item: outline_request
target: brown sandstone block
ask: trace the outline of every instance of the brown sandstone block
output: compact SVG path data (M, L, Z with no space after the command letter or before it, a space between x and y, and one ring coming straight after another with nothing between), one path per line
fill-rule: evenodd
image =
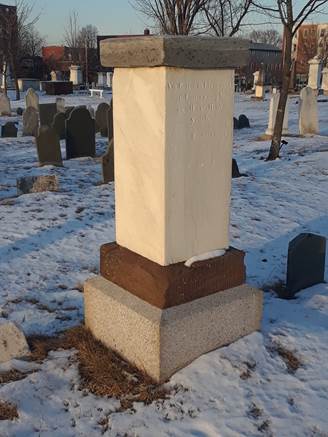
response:
M100 252L100 273L105 278L154 306L158 308L163 309L179 305L225 290L236 287L244 283L246 278L246 271L244 263L244 252L231 248L222 256L194 263L191 267L186 267L183 262L166 266L162 266L127 249L114 243L102 245Z

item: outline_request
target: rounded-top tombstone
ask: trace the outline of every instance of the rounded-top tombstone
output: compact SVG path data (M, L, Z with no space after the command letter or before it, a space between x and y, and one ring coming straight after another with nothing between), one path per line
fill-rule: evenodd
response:
M104 102L98 105L95 115L96 125L97 130L99 130L101 134L101 136L106 137L108 134L108 112L110 109L110 105Z
M95 157L95 122L92 118L89 111L84 107L77 107L71 112L69 117L66 121L66 158L69 159L83 157Z

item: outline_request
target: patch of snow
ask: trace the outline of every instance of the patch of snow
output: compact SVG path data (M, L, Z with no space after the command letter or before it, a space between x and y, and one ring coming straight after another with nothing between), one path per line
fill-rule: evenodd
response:
M224 255L225 255L226 251L225 249L218 249L220 250L216 250L209 252L196 256L192 257L184 263L186 267L190 267L195 263L201 261L205 261L216 257L220 257Z

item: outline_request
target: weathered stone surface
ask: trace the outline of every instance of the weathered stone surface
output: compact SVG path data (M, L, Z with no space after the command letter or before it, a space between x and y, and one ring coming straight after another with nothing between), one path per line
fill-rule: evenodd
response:
M180 305L162 310L142 300L111 282L101 277L96 277L86 282L84 289L85 309L85 324L95 337L114 350L148 374L158 382L164 382L173 374L203 354L231 343L242 337L260 329L261 324L263 301L263 294L260 290L244 285L217 293Z
M35 108L33 107L29 107L24 111L23 116L23 136L32 136L36 137L38 135L39 121L39 115Z
M109 144L105 155L102 156L102 167L103 183L107 183L115 181L114 180L114 144L113 139L112 139Z
M277 92L273 94L272 95L270 102L269 114L268 127L265 133L267 135L272 136L273 134L275 123L278 107L280 96L280 94L281 93ZM288 132L288 119L289 121L288 112L289 100L287 96L287 99L284 120L283 125L283 129L282 134L287 136Z
M90 113L86 108L78 107L71 112L70 117L66 121L66 155L67 159L90 156L91 157L95 157L95 120L91 117Z
M23 333L14 323L10 322L0 322L0 363L4 363L12 360L10 359L27 357L30 353L30 351L25 337Z
M317 134L319 131L318 119L317 96L314 90L313 91L310 87L306 87L301 90L300 94L299 109L299 130L301 135L312 134Z
M248 128L250 128L250 123L248 118L245 114L241 114L239 117L238 123L239 129Z
M66 128L65 124L66 120L66 116L65 112L58 112L54 117L52 125L53 130L54 129L58 136L60 140L62 140L66 138Z
M62 159L60 145L59 137L57 133L54 129L47 126L41 126L39 130L39 134L36 140L39 163L41 166L45 165L49 165L62 166Z
M246 276L244 261L244 252L232 248L227 251L225 255L207 260L194 263L191 267L186 267L184 263L179 263L168 266L161 266L133 252L114 243L102 245L100 252L100 271L102 276L149 303L159 308L166 308L185 303L227 289L235 287L244 283Z
M6 124L1 127L1 134L2 138L9 137L17 137L17 132L18 130L16 124L13 122L7 122Z
M56 115L57 111L57 107L56 103L48 103L46 104L39 104L40 120L40 125L43 126L51 126L55 115Z
M101 136L106 137L108 136L108 112L110 108L110 107L107 103L103 102L98 105L95 115L96 124L97 128L100 132Z
M0 92L0 115L5 116L10 116L11 114L11 108L10 99L4 94Z
M47 191L59 191L59 184L57 176L53 175L49 175L47 176L29 176L17 179L17 187L18 195L34 193L42 192Z
M56 100L57 112L60 112L64 113L65 111L65 98L61 97L57 97Z
M308 233L304 233L299 235L289 243L288 255L287 276L286 291L284 297L293 297L295 293L301 290L323 282L324 282L326 247L326 238L318 235Z
M26 109L30 107L33 107L38 113L39 111L39 97L38 95L33 88L29 88L26 93L25 98Z
M231 69L248 64L250 44L249 41L233 38L196 37L184 36L146 36L148 37L128 38L114 38L101 41L100 46L101 64L106 67L147 67L164 66L197 69Z

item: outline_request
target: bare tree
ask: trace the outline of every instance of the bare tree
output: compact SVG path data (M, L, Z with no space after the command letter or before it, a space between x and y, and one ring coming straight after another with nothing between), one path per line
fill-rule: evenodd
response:
M65 45L71 50L72 60L74 62L79 62L79 49L80 29L79 19L78 12L73 9L69 14L67 24L65 28L64 41Z
M238 32L245 18L248 14L254 0L209 0L203 8L204 14L209 27L209 30L217 36L221 37L225 36L232 37Z
M45 41L45 40L34 26L30 26L26 31L22 43L21 51L23 56L32 56L30 57L40 56L42 51L42 46L44 45Z
M78 43L79 47L86 47L89 49L93 49L97 47L97 42L98 30L96 26L89 24L89 25L82 27L79 33L78 39Z
M273 45L277 47L281 47L282 45L282 37L280 33L275 29L273 28L268 28L270 29L262 30L253 30L248 36L251 41L258 43L262 43L269 44Z
M292 71L292 44L293 38L296 33L305 20L315 13L320 11L323 6L327 4L328 0L309 0L305 1L297 0L275 0L274 6L270 1L267 7L264 0L256 6L260 9L259 10L265 13L274 19L279 19L283 26L284 31L283 50L283 60L282 83L275 124L268 160L274 160L278 158L280 153L283 123L285 113L289 87Z
M186 35L193 33L195 30L197 20L208 1L209 0L132 0L132 3L135 8L153 22L156 29L163 34Z
M9 64L14 77L16 92L16 99L20 100L20 93L18 83L18 66L24 40L29 30L39 20L39 15L33 16L34 5L25 0L16 0L14 8L8 8L5 12L1 14L2 36L4 47L3 49L5 62Z

